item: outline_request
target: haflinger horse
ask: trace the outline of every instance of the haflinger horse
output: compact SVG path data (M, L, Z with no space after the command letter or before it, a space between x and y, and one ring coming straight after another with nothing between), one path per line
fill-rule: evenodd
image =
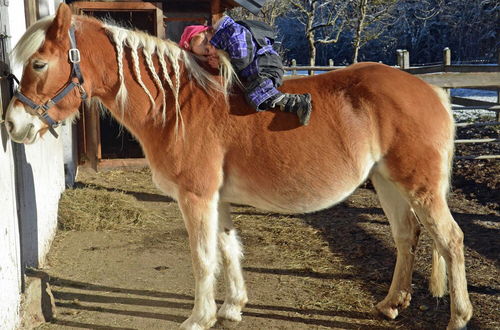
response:
M211 75L199 65L193 55L180 49L175 43L82 16L72 16L69 6L61 4L55 17L43 20L30 27L13 51L14 60L25 65L20 87L8 108L5 120L11 139L20 143L34 143L61 121L75 116L83 98L98 100L138 139L150 165L156 185L179 204L188 233L195 279L195 302L191 315L180 327L187 329L203 329L212 327L217 319L241 321L241 311L248 300L241 267L242 250L230 216L230 203L245 204L272 211L295 213L313 212L329 207L343 200L368 178L372 181L390 223L397 250L397 262L388 295L375 306L383 314L392 319L410 303L413 265L421 225L428 230L433 240L433 265L430 280L430 291L435 296L443 296L449 289L451 308L449 329L463 329L472 315L465 274L462 231L452 217L446 201L453 155L454 125L447 96L442 90L399 70L378 63L361 63L331 73L286 81L281 90L290 93L311 93L313 105L312 119L308 126L300 126L295 115L277 111L254 112L237 88L227 94L231 71L227 60L222 61L224 75ZM226 287L225 301L218 311L214 298L214 286L219 265L222 265Z

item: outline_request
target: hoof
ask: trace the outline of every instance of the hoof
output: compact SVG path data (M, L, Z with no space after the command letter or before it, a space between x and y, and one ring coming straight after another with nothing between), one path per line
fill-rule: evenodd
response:
M449 323L447 327L447 330L463 330L467 329L467 325L468 321L472 318L473 310L472 306L469 302L462 310L464 310L459 314L461 315L452 315L452 316Z
M467 328L467 321L455 322L450 321L446 329L449 330L466 330Z
M203 322L197 321L199 322L193 321L191 317L185 321L181 324L180 329L187 330L202 330L209 329L215 324L217 320L214 318L214 319L207 322Z
M447 328L447 330L467 330L467 326L466 325L461 327L456 327L452 325L453 326L448 325Z
M236 329L238 328L240 323L238 322L234 322L229 320L223 319L219 319L221 320L218 320L215 326L215 328L219 329L219 328L227 330L232 329Z
M385 305L385 304L380 303L376 305L376 309L379 313L388 318L392 320L395 319L398 315L398 309L390 306Z
M234 322L240 322L242 319L241 306L230 304L224 303L219 310L217 314L218 318L231 321Z

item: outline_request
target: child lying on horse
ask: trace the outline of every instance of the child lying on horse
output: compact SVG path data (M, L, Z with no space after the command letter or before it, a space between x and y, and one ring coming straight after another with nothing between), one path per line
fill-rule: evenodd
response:
M285 112L295 113L302 125L307 125L312 111L310 94L290 94L281 92L276 88L281 86L284 72L281 58L273 48L274 32L271 27L263 23L255 21L242 21L236 22L228 16L223 16L213 27L202 25L186 26L179 43L180 47L198 55L213 68L218 68L218 57L216 53L216 48L226 51L230 57L231 62L244 86L244 92L249 103L258 111L278 107Z

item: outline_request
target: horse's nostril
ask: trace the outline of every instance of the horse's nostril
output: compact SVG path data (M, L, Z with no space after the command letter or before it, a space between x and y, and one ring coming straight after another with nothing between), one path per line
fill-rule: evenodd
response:
M7 129L8 132L11 132L13 130L14 126L14 124L10 121L5 121L5 125Z

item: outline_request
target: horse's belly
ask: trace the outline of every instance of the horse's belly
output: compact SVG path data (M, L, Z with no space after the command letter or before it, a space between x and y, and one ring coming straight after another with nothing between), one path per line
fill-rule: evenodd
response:
M312 212L327 208L342 201L352 193L359 184L359 181L348 183L340 183L322 186L322 187L308 185L297 187L292 187L289 185L284 185L271 190L256 186L251 182L230 178L221 190L220 198L223 202L227 202L239 204L250 205L260 209L276 212L291 213L305 213Z

